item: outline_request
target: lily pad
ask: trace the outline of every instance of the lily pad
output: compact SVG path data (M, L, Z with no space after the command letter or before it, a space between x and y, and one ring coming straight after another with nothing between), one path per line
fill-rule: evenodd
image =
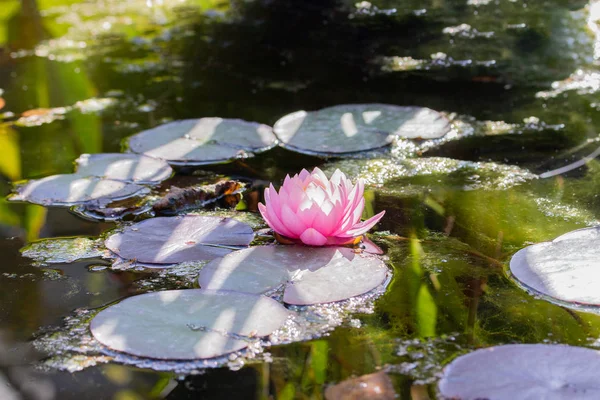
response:
M128 142L129 150L134 153L138 153L165 160L174 165L200 165L225 162L229 160L265 151L278 144L271 127L262 124L235 119L209 118L196 119L174 121L139 133L129 138Z
M176 217L160 217L148 219L125 228L122 232L111 235L105 242L107 248L122 258L148 264L172 264L190 261L205 261L224 256L241 246L247 246L254 238L253 230L249 225L229 218L212 217L195 215L188 215Z
M232 292L195 289L154 292L128 298L102 311L92 320L90 328L93 335L99 342L113 350L148 358L175 360L186 360L212 358L242 349L247 347L251 338L267 336L281 326L291 313L275 300L264 296Z
M311 112L299 111L285 116L274 124L274 131L286 148L303 153L321 155L333 155L366 151L388 146L393 140L394 136L410 139L435 139L443 137L450 129L449 121L441 114L431 109L419 107L406 107L382 104L350 104L330 107Z
M149 193L148 188L136 184L96 177L83 177L78 174L64 174L51 176L37 180L32 180L23 185L17 187L16 193L10 200L20 200L42 205L59 205L67 206L81 204L89 202L97 202L101 204L107 204L111 202Z
M94 240L82 237L75 238L53 238L36 241L29 244L20 250L22 256L30 258L41 264L60 263L71 263L82 259L99 258L103 257L105 252L101 248L101 240Z
M593 399L600 398L600 386L597 372L600 367L600 352L584 348L562 345L530 344L514 344L481 349L456 359L447 366L439 383L440 394L445 398L510 400L517 399L544 399L548 400Z
M600 227L595 227L577 230L558 237L551 242L546 242L527 247L517 252L510 261L510 269L514 277L527 287L542 294L565 302L597 306L600 305L600 271L598 263L600 256Z
M312 248L304 246L257 246L230 254L207 264L200 272L199 283L202 288L209 289L229 290L250 293L264 293L285 283L284 300L287 304L304 305L333 302L342 300L368 292L383 283L387 276L388 270L382 260L376 257L357 254L351 249L326 247L322 248Z
M104 153L102 154L83 154L75 161L77 165L77 174L84 176L97 176L115 180L145 184L157 184L170 177L173 172L172 168L165 161L154 158L141 155L117 153Z

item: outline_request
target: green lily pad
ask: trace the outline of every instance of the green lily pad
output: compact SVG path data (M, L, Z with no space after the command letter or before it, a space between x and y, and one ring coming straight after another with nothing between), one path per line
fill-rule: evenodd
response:
M513 276L524 285L543 295L575 305L582 304L600 306L600 271L598 263L600 256L600 228L592 227L573 231L558 237L551 242L546 242L533 245L520 250L511 258L510 269Z
M174 165L201 165L225 162L237 158L248 156L268 150L277 144L277 140L270 127L262 124L235 119L207 118L175 121L135 134L128 139L128 147L131 152L142 154L164 160Z
M514 344L481 349L457 358L445 368L443 376L439 383L439 390L442 398L465 399L493 399L502 400L525 399L567 400L573 399L590 400L600 398L600 385L597 378L597 372L600 367L600 352L585 348L562 345L530 344Z
M443 137L450 129L449 121L441 114L431 109L420 107L406 107L382 104L350 104L330 107L311 112L298 111L283 117L274 125L274 132L286 148L302 153L318 155L341 155L345 153L354 153L372 150L389 145L395 136L410 139L435 139Z
M383 283L387 276L388 270L380 258L368 255L356 254L352 249L327 247L321 248L314 248L303 246L257 246L230 254L220 259L213 260L202 269L199 276L199 283L202 288L208 289L229 290L250 293L263 293L285 284L284 301L289 304L304 305L333 302L347 299L370 291Z
M83 154L75 161L77 165L77 174L84 176L96 176L116 180L141 184L157 184L168 178L173 174L173 170L165 161L150 157L134 154L112 153L102 153L100 154Z
M10 200L25 201L41 205L66 206L95 202L102 204L107 204L111 202L149 193L148 188L132 183L96 177L84 177L78 174L63 174L50 176L37 180L32 180L17 187L16 194L12 196Z
M108 249L122 258L128 260L134 260L139 263L158 264L174 264L189 261L205 261L224 256L237 249L248 245L254 238L253 230L249 225L229 218L212 217L195 215L153 218L128 226L121 232L112 235L106 239L105 244Z
M233 292L189 289L154 292L128 298L100 312L91 322L90 329L95 339L108 348L141 357L169 360L187 360L213 358L245 348L253 338L267 336L280 327L291 313L275 300L264 296Z

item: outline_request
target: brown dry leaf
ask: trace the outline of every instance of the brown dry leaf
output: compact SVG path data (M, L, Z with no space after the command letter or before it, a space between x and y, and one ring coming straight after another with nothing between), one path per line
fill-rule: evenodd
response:
M227 181L221 181L213 185L207 185L196 187L183 188L171 187L168 194L154 203L153 210L157 215L174 215L184 210L203 207L210 203L223 199L227 201L222 205L232 208L239 202L240 196L231 194L241 191L244 187L242 183L232 180Z
M37 116L45 115L53 111L51 110L53 109L45 108L40 108L36 109L33 109L25 111L21 114L22 117L26 117Z
M328 400L357 400L361 399L382 400L392 400L396 398L396 394L392 382L385 372L381 371L376 373L365 375L355 378L349 379L338 384L327 388L325 392L325 398Z

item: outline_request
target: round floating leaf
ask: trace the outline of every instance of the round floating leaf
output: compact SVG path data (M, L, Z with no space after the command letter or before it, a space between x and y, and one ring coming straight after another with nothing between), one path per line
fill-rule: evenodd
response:
M82 154L76 161L78 175L96 176L116 180L146 184L155 184L169 178L173 172L172 168L165 161L141 155L117 153L104 153L100 154Z
M199 165L224 162L242 156L240 155L262 152L276 145L277 140L270 127L266 125L235 119L209 118L201 118L171 122L139 133L129 138L128 144L130 151L165 160L174 165Z
M594 227L574 231L561 236L550 242L546 242L527 247L517 252L510 261L510 269L514 277L524 285L540 293L562 301L591 305L600 305L600 271L598 263L600 256L600 227Z
M388 270L382 260L374 256L363 256L355 253L350 249L338 249L327 264L319 268L308 270L300 270L293 280L291 284L286 287L283 299L287 304L306 305L320 303L325 303L344 300L367 292L382 284L386 279Z
M521 399L543 399L547 400L594 399L600 398L600 386L597 372L600 367L600 352L584 348L561 345L529 344L516 344L481 349L456 359L445 368L443 377L439 383L441 397L467 400L482 399L506 400Z
M98 341L113 350L127 353L137 356L159 359L182 360L212 358L245 348L249 342L236 335L250 337L262 337L270 334L281 326L291 313L275 300L264 296L232 292L191 289L154 292L128 298L100 312L91 322L91 332Z
M213 260L200 271L199 282L201 288L227 290L251 293L262 293L275 288L282 284L287 283L284 295L284 301L289 304L304 305L339 301L368 292L384 282L388 271L383 262L377 257L355 254L352 249L327 247L321 248L314 248L303 246L257 246L230 254L221 259Z
M438 112L427 108L417 107L405 107L381 104L351 104L331 107L312 112L300 111L284 116L274 125L274 130L278 137L285 146L300 153L330 155L366 151L379 148L390 144L395 136L411 139L435 139L443 137L450 129L449 121Z
M62 175L55 175L37 180L32 180L16 189L16 195L11 198L13 200L20 200L43 205L73 205L96 201L102 204L107 204L113 201L120 200L139 195L146 194L149 190L142 186L136 184L96 177L83 177L78 174L66 174Z
M231 246L246 246L253 240L254 234L252 228L248 225L230 218L211 217L195 215L188 215L176 217L160 217L148 219L136 224L126 227L123 232L117 233L109 237L105 242L107 248L124 259L135 260L140 263L159 264L171 264L192 261L210 260L224 256L234 250Z

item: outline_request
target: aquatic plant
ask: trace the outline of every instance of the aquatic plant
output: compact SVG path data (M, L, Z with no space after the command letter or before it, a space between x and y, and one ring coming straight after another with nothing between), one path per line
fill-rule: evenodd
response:
M315 168L311 173L305 169L292 177L286 176L283 184L278 193L272 184L265 191L265 204L259 204L259 209L266 222L276 233L280 242L299 241L307 245L316 246L349 244L357 241L383 217L385 210L363 222L360 222L365 204L364 193L364 184L360 178L354 186L342 171L336 170L329 180L319 168Z

